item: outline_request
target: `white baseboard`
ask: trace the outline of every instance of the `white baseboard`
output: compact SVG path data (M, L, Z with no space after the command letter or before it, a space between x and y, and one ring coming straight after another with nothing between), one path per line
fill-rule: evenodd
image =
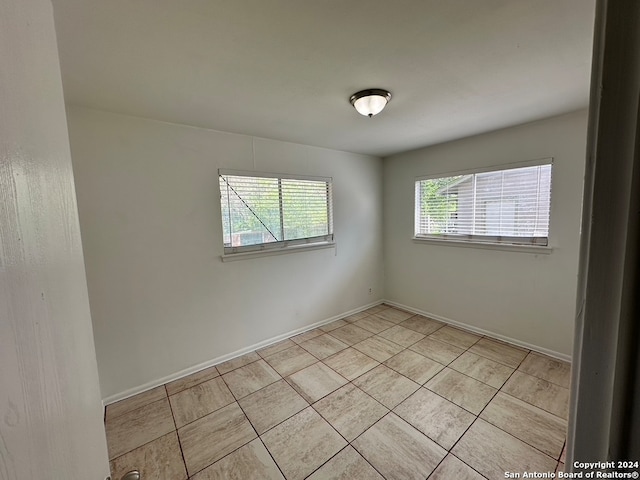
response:
M148 382L144 384L107 397L103 399L103 407L173 381L202 370L262 348L269 346L280 341L324 325L383 303L382 299L374 302L331 317L300 328L271 338L222 356L213 359L188 368L167 376Z
M486 335L510 344L538 352L557 359L571 363L572 356L531 344L484 329L428 312L417 309L395 302L385 299L382 303L402 309L412 313L419 314L450 325L459 327L482 335Z
M413 313L418 314L483 335L492 337L510 344L538 352L571 363L571 356L512 338L458 321L388 300L380 300L331 317L283 334L279 335L233 352L185 369L175 373L110 396L103 399L103 407L111 404L197 372L251 352L268 346L288 338L324 325L383 303Z

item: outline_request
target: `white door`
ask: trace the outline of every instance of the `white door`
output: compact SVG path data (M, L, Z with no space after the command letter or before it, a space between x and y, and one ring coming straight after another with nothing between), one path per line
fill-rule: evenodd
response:
M103 480L109 473L98 378L84 268L52 10L50 0L1 0L0 6L0 480Z

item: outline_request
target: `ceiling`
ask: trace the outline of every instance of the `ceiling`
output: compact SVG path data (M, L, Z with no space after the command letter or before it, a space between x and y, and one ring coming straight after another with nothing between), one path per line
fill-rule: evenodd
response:
M373 155L383 156L585 108L588 102L595 0L262 0L53 0L66 103L182 124ZM371 119L359 115L348 103L349 95L364 88L385 88L393 92L392 100L381 114Z

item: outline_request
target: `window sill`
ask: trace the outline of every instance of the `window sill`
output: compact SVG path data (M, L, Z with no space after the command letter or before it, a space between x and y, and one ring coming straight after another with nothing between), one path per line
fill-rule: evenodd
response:
M526 253L543 254L551 254L554 248L550 246L530 245L525 245L494 243L473 241L451 240L450 239L444 240L429 238L412 237L413 243L423 243L446 246L447 246L494 250L499 250Z
M334 248L336 247L336 242L320 242L318 243L305 244L273 249L268 249L245 252L226 254L221 255L222 262L228 262L268 256L280 255L284 254L315 250Z

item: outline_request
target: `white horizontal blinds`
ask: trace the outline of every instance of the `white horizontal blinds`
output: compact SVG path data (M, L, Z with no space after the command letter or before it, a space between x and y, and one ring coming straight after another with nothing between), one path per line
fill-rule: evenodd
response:
M269 178L259 178L240 176L220 176L220 182L225 246L234 247L274 242L278 241L280 232L278 179Z
M419 211L417 215L416 236L433 236L496 242L546 245L548 240L551 182L551 164L540 165L471 174L461 176L427 179L416 182L421 192Z
M281 179L284 239L288 240L326 236L331 233L330 227L329 196L329 182L289 179Z
M417 216L416 235L427 234L439 234L456 233L458 224L456 213L458 204L457 199L457 192L453 188L463 176L454 176L452 177L445 177L426 180L416 182L416 202L419 212Z
M477 174L477 192L476 207L478 219L475 226L475 233L481 235L523 237L548 237L551 175L551 165L538 166Z
M240 251L282 247L292 244L332 239L331 216L331 188L330 179L309 179L283 178L269 174L269 176L234 175L221 173L219 177L220 187L224 245L226 254Z

